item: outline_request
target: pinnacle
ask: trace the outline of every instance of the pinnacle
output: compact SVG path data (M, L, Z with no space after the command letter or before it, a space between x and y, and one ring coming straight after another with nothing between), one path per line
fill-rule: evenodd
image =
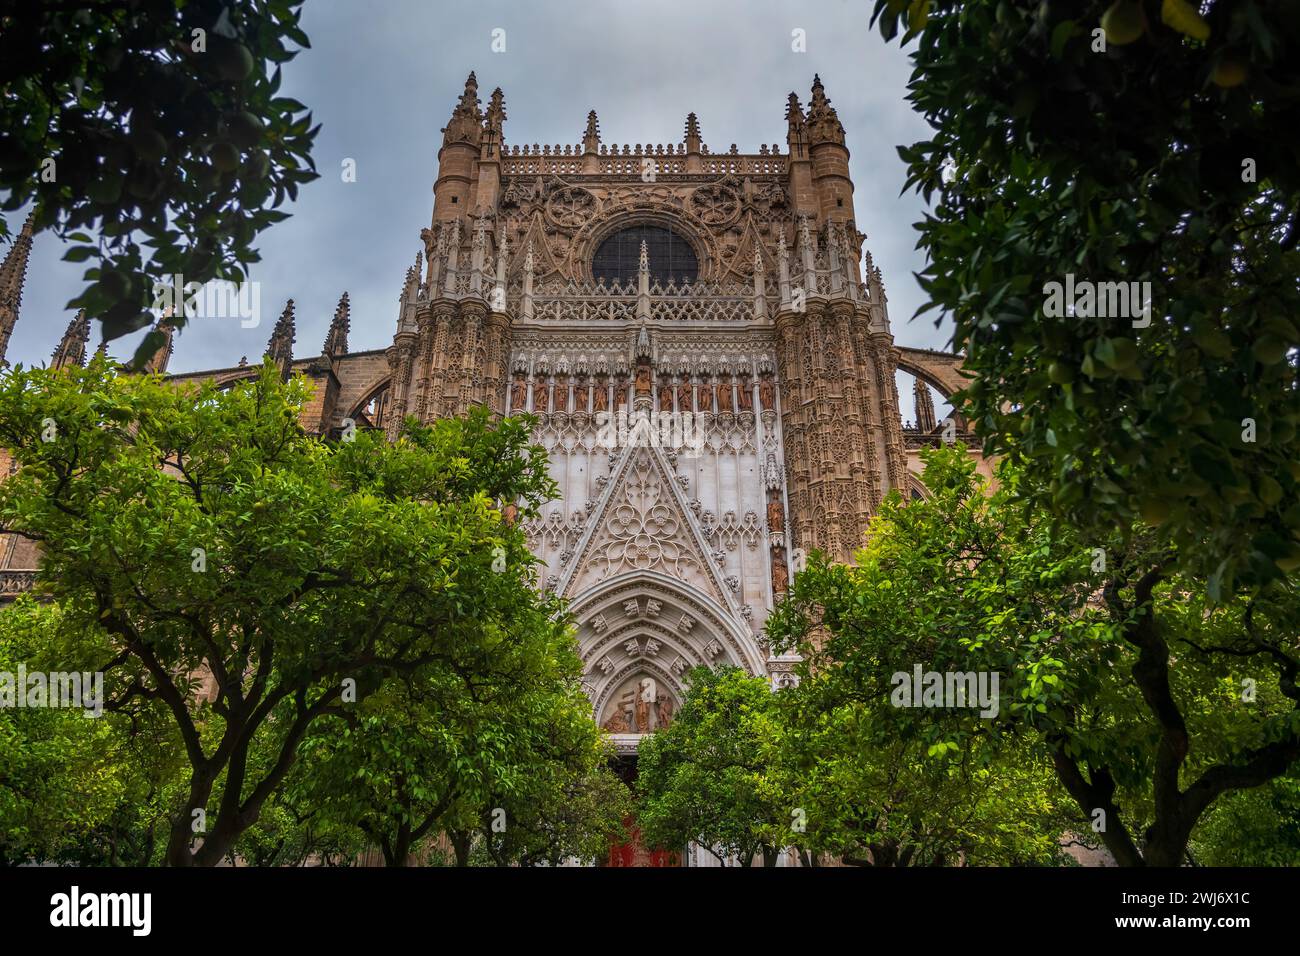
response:
M323 347L322 354L326 356L347 354L347 334L350 328L350 303L348 291L344 291L340 298Z
M53 354L51 367L63 367L67 365L82 365L85 357L85 347L90 335L90 324L84 309L80 309L70 322L59 344Z
M292 337L294 333L295 323L295 309L294 300L291 298L287 300L286 306L278 320L274 328L272 335L272 342L283 333L287 332Z
M33 241L35 214L33 210L12 243L0 267L0 367L4 364L8 343L18 319L24 282Z

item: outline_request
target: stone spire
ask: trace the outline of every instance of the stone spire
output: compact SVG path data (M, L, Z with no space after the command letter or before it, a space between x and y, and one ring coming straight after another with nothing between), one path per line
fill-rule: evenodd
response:
M598 152L600 143L600 135L597 114L593 109L588 115L586 127L583 138L583 147L584 153L591 153Z
M416 331L417 327L416 311L419 297L422 256L422 252L417 251L414 264L407 269L404 277L402 290L399 296L399 306L397 328L397 334Z
M496 87L491 95L488 108L485 115L485 131L494 134L498 143L502 134L504 122L507 118L504 105L504 94L500 87Z
M644 324L651 316L650 290L650 271L648 257L648 249L646 241L642 240L640 245L639 256L637 285L638 289L636 313L644 328Z
M686 120L685 127L685 145L687 154L700 153L702 149L702 142L699 124L695 112L690 112Z
M486 260L487 248L487 216L483 215L476 220L471 243L471 266L470 293L474 295L481 295L483 287L483 271Z
M835 111L826 95L819 76L815 74L812 89L812 95L807 120L812 143L833 142L843 145L845 141L844 130Z
M162 333L164 340L147 361L142 370L144 374L165 373L174 347L173 340L174 330L172 322L172 315L170 309L155 324L153 331Z
M868 250L865 255L865 271L868 287L873 301L883 304L887 302L881 270L875 265L872 253Z
M532 239L529 238L525 251L523 266L522 294L520 307L521 311L521 319L530 320L533 316L534 304L533 306L534 260L534 249Z
M917 376L914 380L914 402L917 427L922 434L927 434L935 429L937 422L933 403L929 387Z
M453 218L449 227L444 226L444 230L449 228L447 244L447 255L443 294L448 298L455 298L459 295L458 276L458 269L460 242L460 218Z
M86 349L90 333L90 323L84 309L78 311L75 317L69 324L58 346L53 353L50 366L53 370L73 366L83 366L86 355Z
M0 367L5 366L7 347L18 318L23 286L32 244L34 230L35 210L28 217L15 239L0 268Z
M350 328L350 306L348 293L344 290L339 301L323 347L323 356L328 359L335 358L347 354L348 348L348 335Z
M404 277L402 291L399 298L404 302L409 300L413 302L417 297L419 287L423 255L422 251L417 251L413 266L408 267Z
M291 371L293 358L292 349L296 332L295 326L294 301L289 299L272 332L265 354L272 359L279 368L281 380L288 380Z
M784 229L781 229L778 234L778 249L777 253L778 271L778 284L781 307L788 308L792 303L790 276L789 256Z
M509 259L509 248L506 228L503 226L496 241L496 261L495 284L493 307L495 311L504 311L505 297Z
M788 101L785 115L788 125L788 141L803 140L806 124L806 118L798 97L795 92L791 91L788 96Z
M467 78L464 90L457 107L457 112L464 112L478 116L479 102L477 95L477 83L475 71L471 71Z
M464 91L452 113L448 126L443 129L444 145L461 142L468 142L477 146L481 137L484 120L477 94L477 82L475 74L471 71L466 81Z
M498 162L502 150L503 138L503 128L506 117L503 91L498 87L492 92L483 124L480 143L480 159L485 165L484 171L488 168L486 164L492 164ZM488 183L487 178L480 182L478 200L480 204L489 207L494 207L496 203L495 193L499 183L499 167L491 166L493 173Z

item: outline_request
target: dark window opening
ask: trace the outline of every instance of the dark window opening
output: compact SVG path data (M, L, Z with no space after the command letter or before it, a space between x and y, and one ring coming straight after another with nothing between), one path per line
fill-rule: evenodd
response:
M696 281L698 271L697 259L691 246L678 235L662 227L646 225L624 229L606 238L598 248L592 262L592 275L598 280L603 278L606 284L635 282L639 267L641 242L646 242L651 281L683 283Z

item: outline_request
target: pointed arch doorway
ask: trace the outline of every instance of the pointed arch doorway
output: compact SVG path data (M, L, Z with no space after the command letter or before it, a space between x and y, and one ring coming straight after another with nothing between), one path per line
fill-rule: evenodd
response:
M714 597L692 584L656 571L644 570L616 576L576 596L570 608L578 625L578 643L584 666L584 688L592 702L594 719L608 733L615 747L614 769L630 788L636 789L638 745L644 738L670 725L686 694L686 676L694 666L737 666L752 674L764 674L765 658L748 628ZM612 846L603 866L679 866L685 863L688 848L660 848L645 846L634 818L625 821L626 839Z

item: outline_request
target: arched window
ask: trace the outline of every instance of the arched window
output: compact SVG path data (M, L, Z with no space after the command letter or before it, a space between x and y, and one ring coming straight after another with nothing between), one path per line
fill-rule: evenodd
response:
M648 251L649 269L652 280L672 281L678 284L696 281L698 266L694 250L684 239L666 228L650 225L642 225L628 228L615 233L602 241L592 261L592 274L595 279L603 278L606 284L635 282L638 273L641 242L645 241Z

